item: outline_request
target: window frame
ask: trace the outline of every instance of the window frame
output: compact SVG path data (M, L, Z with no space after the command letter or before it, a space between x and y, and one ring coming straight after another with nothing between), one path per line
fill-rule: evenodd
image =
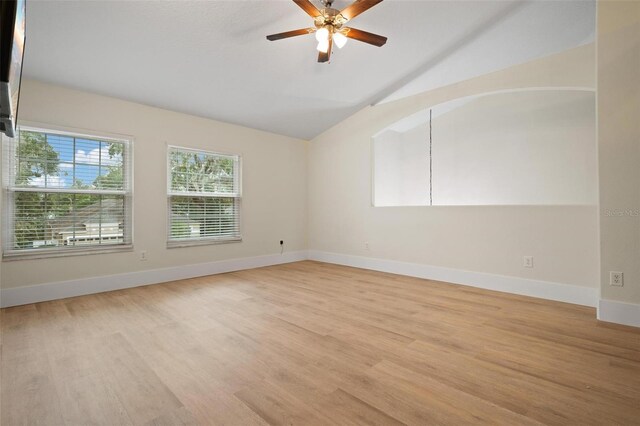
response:
M16 138L3 138L1 159L3 167L1 179L1 186L3 202L2 208L3 218L1 222L2 236L2 261L8 261L115 253L134 251L134 180L134 140L132 136L99 131L81 129L29 122L23 122L18 127ZM123 195L124 210L123 239L130 241L120 244L66 246L62 248L42 248L23 249L7 248L15 236L14 224L15 204L13 200L15 193L28 192L54 194L82 194L105 195ZM124 144L126 154L123 162L124 190L103 189L101 190L58 188L19 187L15 185L15 169L17 160L16 152L21 131L36 132L78 138L85 138L105 142L113 141Z
M167 180L166 190L167 200L166 245L167 249L198 246L215 245L242 242L242 186L243 162L242 155L198 148L180 146L168 144L166 152L166 172ZM238 232L237 236L223 237L209 237L193 238L171 239L171 233L172 197L211 198L233 198L237 213L236 218L236 224ZM171 159L170 155L172 150L176 150L223 157L231 157L236 159L235 177L234 178L237 191L236 195L231 196L222 194L217 194L205 195L197 193L172 191L172 182Z

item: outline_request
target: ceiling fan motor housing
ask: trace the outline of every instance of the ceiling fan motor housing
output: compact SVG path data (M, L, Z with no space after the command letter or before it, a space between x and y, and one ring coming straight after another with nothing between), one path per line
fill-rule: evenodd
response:
M347 19L343 17L339 10L330 7L326 7L320 10L321 14L315 18L314 23L317 29L321 28L326 27L331 30L339 30L347 21Z

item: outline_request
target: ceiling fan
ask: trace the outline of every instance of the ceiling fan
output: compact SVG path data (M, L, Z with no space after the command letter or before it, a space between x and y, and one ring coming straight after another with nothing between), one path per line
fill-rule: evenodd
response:
M344 46L349 38L380 47L386 43L387 38L382 36L353 28L345 27L347 22L384 0L357 0L341 11L332 8L333 0L322 0L324 7L319 9L308 0L292 0L314 19L314 27L290 31L267 36L268 40L272 41L314 33L318 42L317 50L319 51L318 62L324 63L329 61L334 42L340 49Z

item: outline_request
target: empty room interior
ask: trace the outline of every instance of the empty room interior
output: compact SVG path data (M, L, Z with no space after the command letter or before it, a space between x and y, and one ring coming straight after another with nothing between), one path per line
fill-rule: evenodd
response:
M120 1L0 0L1 259L0 264L0 424L12 425L640 425L640 0L246 0Z

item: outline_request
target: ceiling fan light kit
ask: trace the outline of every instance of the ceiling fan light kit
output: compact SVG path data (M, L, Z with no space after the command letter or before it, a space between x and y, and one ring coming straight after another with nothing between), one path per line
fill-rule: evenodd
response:
M329 61L334 43L340 49L345 46L349 38L380 47L386 43L387 38L382 36L353 28L345 27L345 23L384 0L357 0L341 11L332 8L333 0L323 0L324 7L320 9L313 5L310 0L292 0L314 19L314 27L290 31L267 36L267 40L274 41L297 36L315 33L315 37L318 42L317 49L319 51L318 62L325 63Z

